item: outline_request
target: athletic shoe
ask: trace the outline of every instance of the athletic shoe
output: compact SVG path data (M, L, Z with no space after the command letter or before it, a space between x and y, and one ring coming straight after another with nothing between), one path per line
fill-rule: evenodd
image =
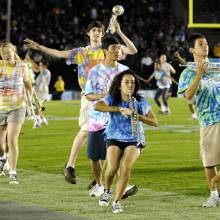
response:
M89 190L91 190L96 184L96 180L94 179L93 178L92 182L90 182L87 188Z
M5 171L9 171L10 167L9 166L9 160L7 156L6 158L6 162L3 169Z
M112 212L115 214L122 213L123 212L123 208L120 202L118 200L117 202L113 202L112 205Z
M194 113L193 112L192 117L193 120L197 119L197 115L198 114Z
M65 166L64 171L65 180L69 183L72 184L76 184L76 182L75 169L73 167L69 166L66 168Z
M19 184L19 182L17 180L16 174L9 174L9 183L12 184Z
M122 199L126 199L127 197L135 195L138 191L138 187L135 185L128 185L125 190L124 195L123 193Z
M202 207L208 208L215 207L220 205L220 198L216 196L210 196L207 201L203 203Z
M94 186L90 191L89 195L92 197L100 197L102 193L103 195L104 191L104 186L100 185L99 186L98 184Z
M109 200L111 196L111 193L106 190L105 189L103 194L101 194L99 201L99 205L102 206L108 206L109 204Z
M41 125L48 125L49 124L47 119L44 117L42 118L41 119Z
M1 159L0 162L0 176L5 175L4 171L4 167L6 163L6 159Z

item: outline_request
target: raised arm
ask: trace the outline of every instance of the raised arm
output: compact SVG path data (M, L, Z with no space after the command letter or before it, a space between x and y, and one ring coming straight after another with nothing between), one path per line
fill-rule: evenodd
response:
M180 64L185 65L188 63L186 62L185 59L182 58L178 51L177 50L174 54L174 56Z
M131 40L126 36L125 35L121 30L119 23L116 20L115 25L115 27L116 33L120 36L124 43L125 43L126 47L123 47L123 53L132 55L137 53L137 49Z
M191 100L194 96L196 94L197 90L199 87L202 76L205 72L207 67L207 63L205 62L198 62L198 65L196 74L195 79L194 79L192 84L188 88L185 92L186 98L189 100Z
M103 112L120 112L120 108L117 106L111 106L107 105L104 101L98 101L95 106L95 110Z
M69 58L69 57L71 50L62 51L46 47L30 39L26 38L24 41L26 46L30 49L32 49L40 51L50 56L52 56L58 58L62 58L66 59Z

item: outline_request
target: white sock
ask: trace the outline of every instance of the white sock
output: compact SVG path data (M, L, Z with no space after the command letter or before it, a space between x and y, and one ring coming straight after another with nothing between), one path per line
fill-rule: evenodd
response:
M16 170L10 170L9 173L9 175L16 175L16 173L17 175Z
M74 170L75 166L72 166L66 165L66 168L71 167L72 167Z
M218 191L216 190L212 191L210 191L211 197L219 197Z
M166 107L162 105L161 106L161 110L162 112L166 111Z

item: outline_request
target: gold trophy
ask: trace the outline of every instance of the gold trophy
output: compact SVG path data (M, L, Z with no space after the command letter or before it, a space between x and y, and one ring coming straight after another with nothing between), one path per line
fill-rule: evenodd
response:
M115 5L112 9L112 14L113 12L111 19L110 17L110 22L106 31L106 33L110 33L109 32L112 34L115 33L115 23L117 20L117 18L118 16L123 14L124 12L124 8L120 5Z

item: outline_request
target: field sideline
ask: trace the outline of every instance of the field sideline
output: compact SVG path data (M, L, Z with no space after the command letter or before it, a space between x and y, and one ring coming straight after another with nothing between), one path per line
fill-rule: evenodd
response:
M203 170L199 156L199 129L198 122L192 120L185 99L171 98L170 103L172 115L161 115L157 113L158 109L150 99L150 101L153 105L153 109L157 116L159 121L159 128L145 127L145 132L148 143L139 159L135 165L130 183L138 185L140 189L137 195L124 201L123 202L125 213L117 215L112 214L110 207L106 208L99 207L97 198L89 198L86 188L91 178L91 173L89 163L86 156L84 147L77 161L76 168L78 179L78 185L71 185L65 182L63 176L63 167L68 158L73 138L78 130L78 121L79 101L53 101L46 103L46 110L45 114L49 119L49 125L38 129L32 129L33 123L28 120L23 127L19 143L20 147L20 155L18 165L18 176L20 183L19 185L9 185L7 176L0 178L0 196L1 200L0 205L6 201L16 202L16 204L29 207L37 207L62 212L73 219L104 219L119 219L123 220L144 219L154 220L161 219L168 219L172 220L181 219L196 219L200 220L213 219L219 219L219 212L220 208L210 209L202 209L201 204L209 195L204 176ZM6 214L1 216L2 211L0 207L0 220L6 220ZM66 219L61 217L52 219Z

